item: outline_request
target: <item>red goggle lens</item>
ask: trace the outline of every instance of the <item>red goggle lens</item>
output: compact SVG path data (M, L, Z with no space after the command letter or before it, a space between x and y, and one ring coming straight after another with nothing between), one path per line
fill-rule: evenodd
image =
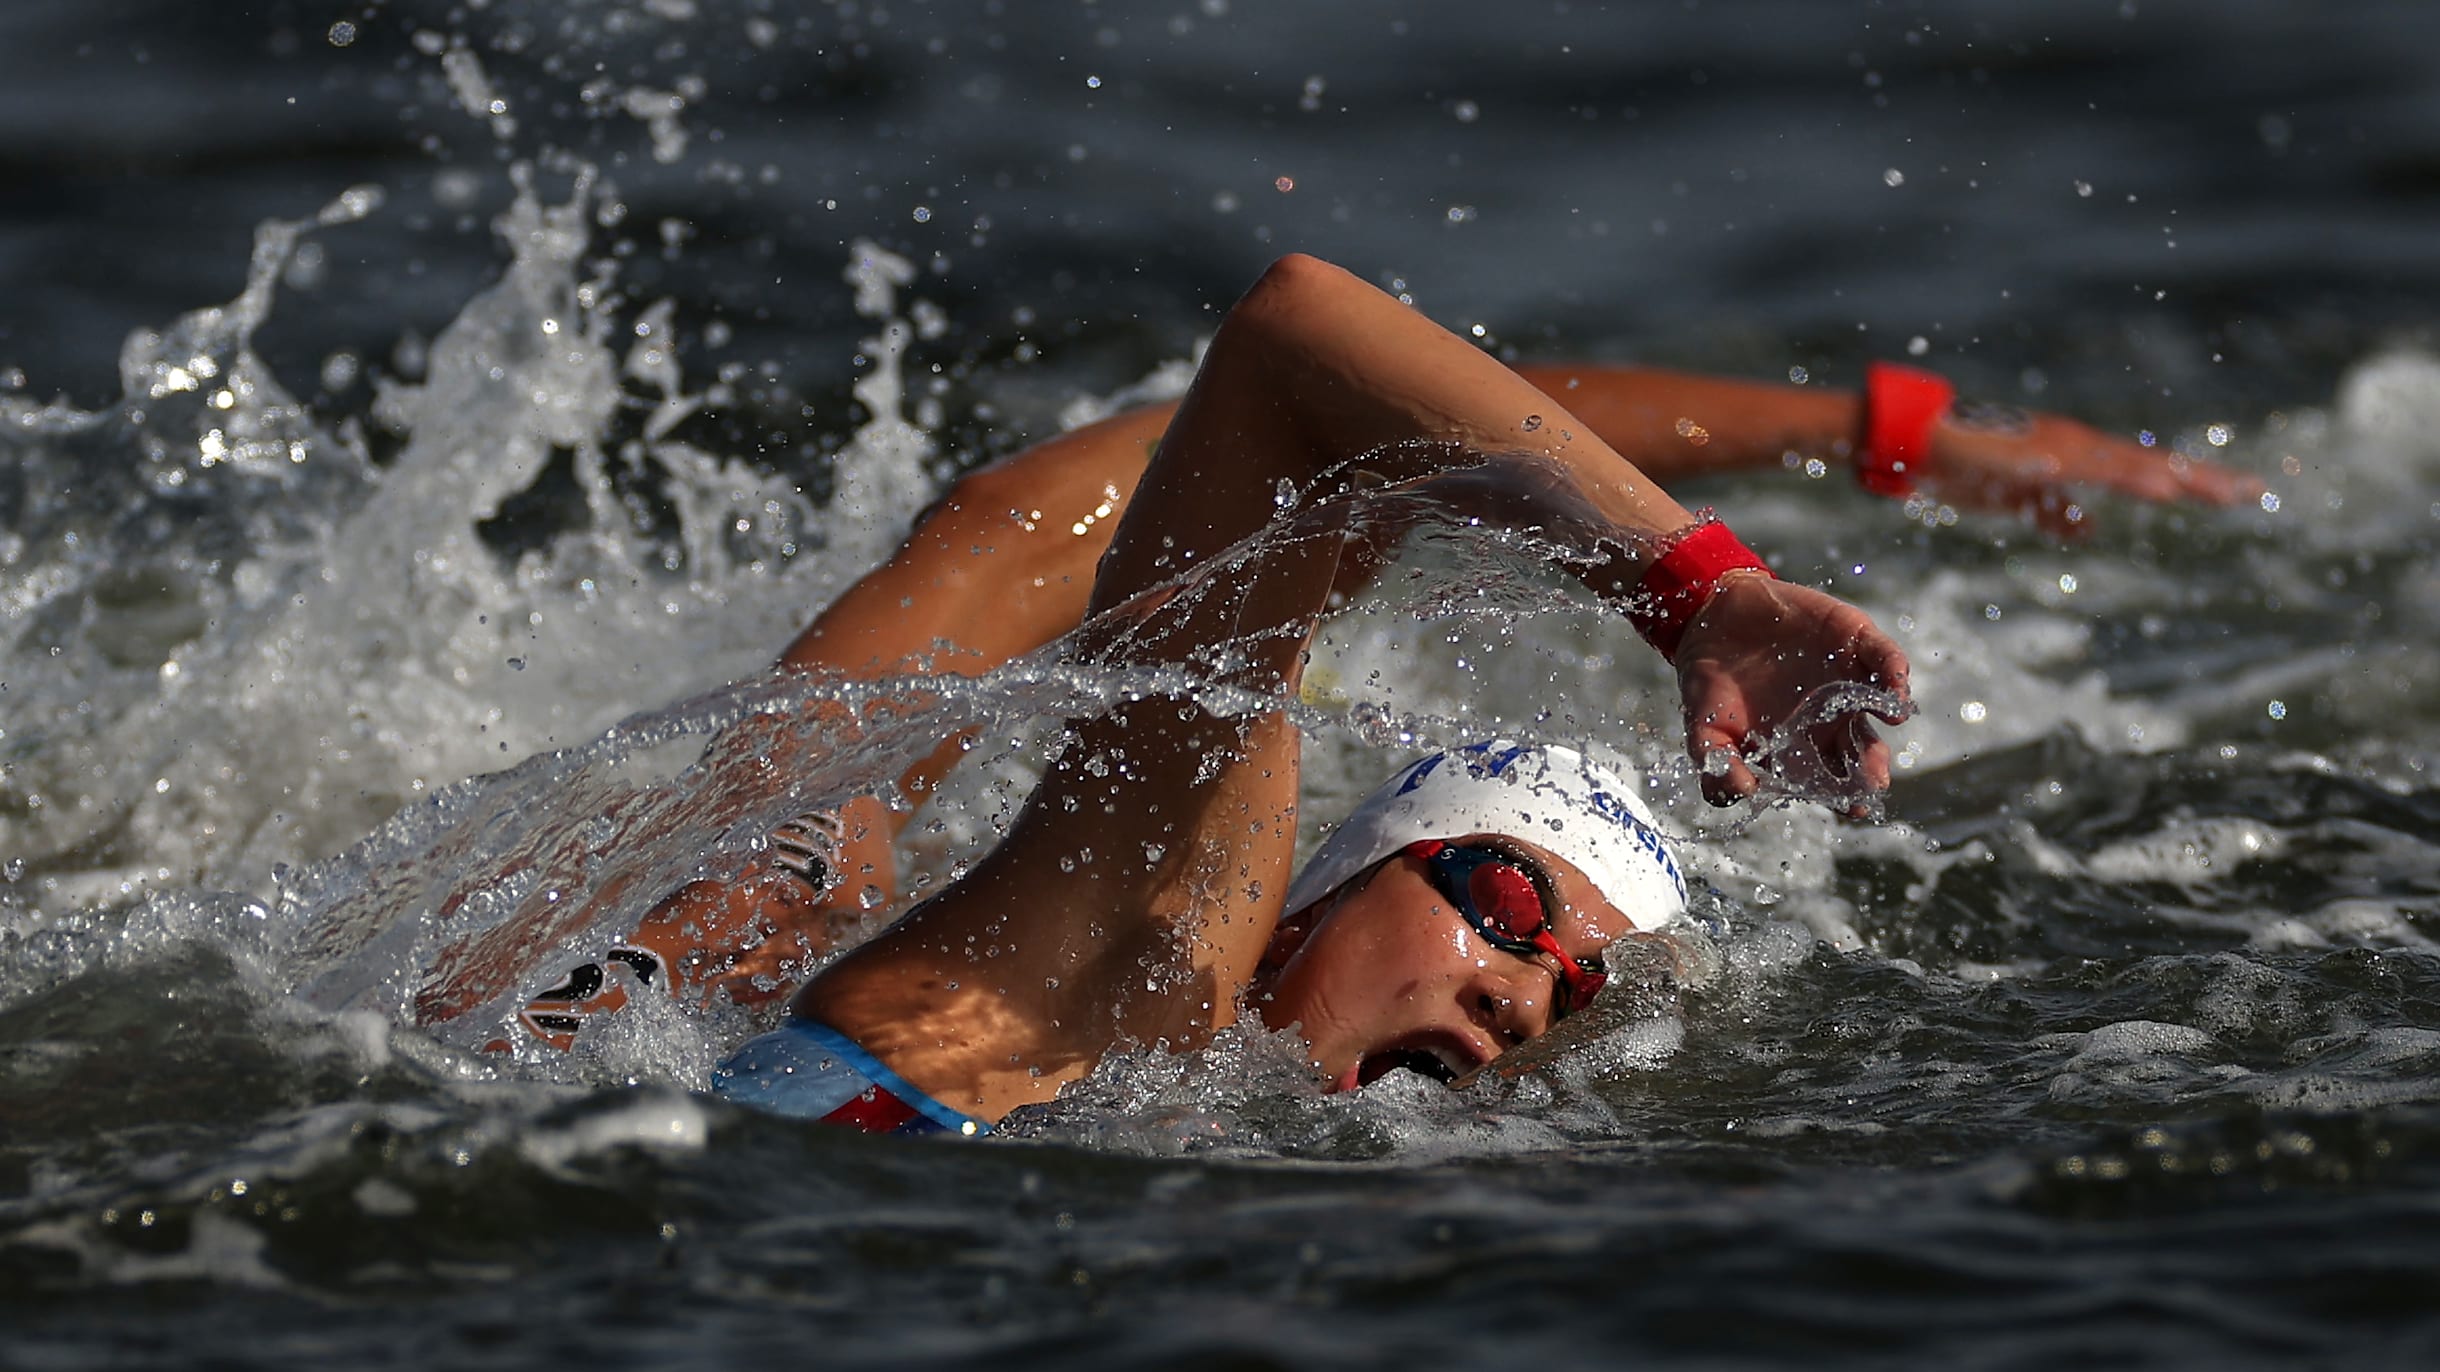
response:
M1488 927L1488 932L1524 944L1530 944L1546 925L1540 894L1528 875L1506 862L1487 862L1475 867L1465 882L1479 920Z
M1495 947L1524 957L1543 952L1554 958L1559 980L1556 1009L1561 1015L1589 1001L1606 981L1606 972L1569 956L1549 930L1541 890L1517 858L1497 850L1428 840L1408 845L1407 853L1425 861L1436 887L1448 896L1466 922Z

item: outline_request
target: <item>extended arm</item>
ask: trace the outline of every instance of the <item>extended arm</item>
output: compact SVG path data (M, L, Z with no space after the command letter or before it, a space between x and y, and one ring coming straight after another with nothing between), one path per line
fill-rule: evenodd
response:
M1857 391L1743 381L1643 368L1579 364L1522 366L1521 375L1562 402L1648 475L1665 483L1709 473L1778 466L1789 452L1838 467L1854 461L1864 424L1863 399ZM2067 417L1989 405L1961 405L1941 415L1932 427L1930 460L1918 474L1929 493L1966 507L2024 514L2055 534L2079 533L2082 514L2069 515L2077 488L2105 490L2143 500L2226 505L2258 497L2263 485L2245 473L2108 434Z

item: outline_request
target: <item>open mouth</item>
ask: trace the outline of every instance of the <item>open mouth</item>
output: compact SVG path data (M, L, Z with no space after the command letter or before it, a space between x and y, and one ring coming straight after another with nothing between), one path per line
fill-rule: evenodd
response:
M1355 1075L1355 1085L1360 1087L1369 1084L1392 1071L1402 1068L1447 1085L1453 1083L1480 1065L1474 1054L1464 1051L1455 1044L1435 1036L1431 1041L1420 1042L1411 1040L1371 1053L1362 1059Z

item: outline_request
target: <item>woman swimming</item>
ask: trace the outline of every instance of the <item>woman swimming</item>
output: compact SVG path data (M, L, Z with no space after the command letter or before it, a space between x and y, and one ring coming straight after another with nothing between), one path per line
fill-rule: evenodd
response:
M916 671L981 672L1077 629L1067 651L1094 667L1167 669L1166 683L1073 727L1005 839L966 875L800 988L785 1028L745 1045L715 1077L716 1090L771 1108L871 1128L976 1130L1080 1077L1120 1043L1196 1045L1248 1008L1275 1028L1297 1027L1322 1078L1344 1088L1401 1064L1457 1075L1536 1035L1597 991L1607 944L1658 933L1684 909L1683 881L1629 782L1568 750L1494 743L1424 759L1363 803L1291 886L1301 736L1281 711L1206 709L1205 698L1293 701L1317 620L1379 571L1417 520L1439 513L1535 533L1567 550L1562 566L1677 667L1690 749L1717 804L1753 792L1761 746L1786 724L1859 796L1886 788L1890 753L1860 712L1793 719L1820 687L1855 686L1891 724L1909 713L1904 655L1859 609L1775 577L1726 528L1680 507L1654 479L1809 455L1850 459L1872 489L2020 509L2061 530L2082 519L2067 490L2090 483L2153 499L2239 500L2251 480L2048 417L1959 411L1938 379L1900 368L1877 372L1863 397L1615 368L1509 368L1336 267L1294 256L1275 264L1229 313L1183 401L1082 428L962 480L893 557L826 610L781 658L789 669L873 680ZM715 942L777 950L825 918L821 870L888 872L898 814L862 799L816 828L796 828L739 881L690 885L648 917L629 951L698 991L718 977L748 1000L756 953L681 974L677 953ZM529 1010L528 1028L565 1038L598 1001ZM959 755L952 739L904 780L920 796Z

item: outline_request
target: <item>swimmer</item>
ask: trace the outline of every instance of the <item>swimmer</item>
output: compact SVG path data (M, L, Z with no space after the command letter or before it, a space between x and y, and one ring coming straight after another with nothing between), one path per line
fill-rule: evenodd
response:
M1380 572L1408 528L1434 513L1532 531L1569 551L1563 568L1676 666L1688 742L1709 800L1730 804L1758 787L1756 748L1821 686L1875 690L1873 714L1894 725L1911 712L1904 655L1860 609L1777 578L1726 528L1678 505L1662 482L1801 455L1850 464L1869 490L2021 512L2061 533L2083 524L2076 488L2228 504L2260 490L2248 477L2042 415L1958 406L1944 381L1910 368L1875 368L1861 396L1614 367L1508 367L1358 279L1309 257L1271 267L1223 321L1185 398L1071 431L961 480L894 556L826 609L780 659L786 669L843 678L985 671L1086 624L1066 651L1095 668L1182 668L1196 683L1077 721L1003 841L972 870L798 989L784 1028L746 1044L715 1075L716 1091L779 1112L878 1130L982 1132L1012 1109L1050 1099L1119 1044L1199 1045L1245 1010L1301 1034L1323 1082L1352 1088L1398 1065L1456 1077L1533 1038L1596 994L1610 943L1665 935L1685 909L1684 881L1630 781L1567 749L1491 742L1422 759L1361 804L1292 883L1301 736L1281 711L1216 715L1197 702L1213 689L1292 702L1318 619ZM870 798L791 831L737 881L689 885L653 912L617 956L643 985L764 1000L775 951L822 947L841 871L887 876L900 815ZM1805 726L1813 752L1864 795L1887 787L1890 751L1859 714ZM624 987L597 967L526 1017L529 1031L562 1044ZM908 795L924 795L961 753L954 738L903 778Z

